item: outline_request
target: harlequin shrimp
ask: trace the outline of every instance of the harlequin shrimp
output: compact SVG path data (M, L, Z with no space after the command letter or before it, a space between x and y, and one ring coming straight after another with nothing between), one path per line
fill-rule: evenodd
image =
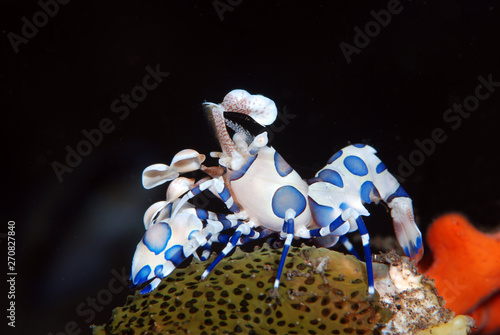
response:
M218 159L218 166L206 167L203 163L206 157L191 149L182 150L175 155L170 165L156 164L147 167L143 173L143 186L148 189L169 182L166 200L152 205L144 214L146 233L138 245L132 263L131 279L134 285L148 284L140 293L150 292L184 260L191 255L204 261L210 255L212 242L224 243L225 246L201 276L203 281L218 263L238 245L276 233L285 241L273 288L278 290L287 254L294 238L315 239L323 247L331 247L340 241L355 255L354 248L345 235L358 230L361 235L368 277L368 294L373 295L375 291L368 230L361 216L370 216L363 204L385 202L390 209L397 239L408 256L418 261L423 255L422 236L414 220L412 201L403 188L376 155L376 150L366 144L349 145L333 155L322 169L312 179L304 180L269 143L266 131L255 136L241 126L226 118L227 113L243 114L262 126L273 124L277 116L277 108L272 100L261 95L251 95L243 90L233 90L224 97L222 104L205 103L204 107L213 127L222 151L212 152L211 156ZM221 214L197 208L188 201L198 196L205 191L210 192L224 203L231 214ZM199 170L208 175L197 181L179 175ZM234 136L229 136L228 127L234 131Z

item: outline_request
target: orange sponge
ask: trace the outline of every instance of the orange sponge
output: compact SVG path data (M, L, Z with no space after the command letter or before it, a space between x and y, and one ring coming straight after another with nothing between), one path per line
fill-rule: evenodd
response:
M481 304L481 309L477 311L476 317L482 317L483 324L487 324L488 331L496 326L488 323L498 318L499 305L498 298L487 300L500 290L500 234L488 234L478 231L464 216L457 214L448 214L440 217L432 224L427 233L427 242L432 252L434 260L430 266L422 271L434 280L439 293L445 298L447 307L459 314L470 314ZM484 320L492 311L491 320Z
M477 307L470 315L475 319L476 323L475 325L479 331L483 333L490 334L496 331L500 331L500 292L482 304Z

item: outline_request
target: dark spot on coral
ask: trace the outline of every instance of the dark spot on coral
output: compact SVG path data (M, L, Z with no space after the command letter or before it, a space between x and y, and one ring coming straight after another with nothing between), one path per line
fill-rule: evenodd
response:
M275 321L274 320L272 317L270 317L266 320L267 324L271 325L269 324L271 324Z
M335 289L334 291L334 295L335 294L339 296L344 296L344 292L343 291L339 289Z
M338 316L336 313L334 313L330 316L330 320L334 321L337 320Z
M316 302L319 298L318 296L312 296L306 299L307 304L308 303L312 303L311 304Z
M265 284L261 281L258 281L256 285L257 285L258 288L263 288Z
M224 310L220 310L218 311L219 317L222 320L227 320L226 312Z
M301 270L301 271L306 269L308 267L303 263L299 263L301 264L298 264L296 268L299 270Z
M368 313L371 309L372 308L366 308L362 310L358 313L360 315Z
M305 282L306 285L310 285L314 284L315 280L315 278L311 276L311 277L308 278Z
M207 299L207 301L215 301L214 297L215 293L212 291L208 291L205 295Z
M327 317L330 313L330 309L328 308L323 308L321 312L322 316Z

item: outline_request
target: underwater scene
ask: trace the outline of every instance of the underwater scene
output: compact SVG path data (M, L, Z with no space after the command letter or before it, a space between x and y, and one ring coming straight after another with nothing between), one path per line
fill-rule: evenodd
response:
M500 334L500 155L497 131L500 117L500 8L496 1L448 0L317 1L301 2L226 0L202 1L39 1L5 1L0 6L4 53L0 77L5 114L3 133L6 152L0 239L4 261L3 334L92 335L241 334L470 334L487 335Z

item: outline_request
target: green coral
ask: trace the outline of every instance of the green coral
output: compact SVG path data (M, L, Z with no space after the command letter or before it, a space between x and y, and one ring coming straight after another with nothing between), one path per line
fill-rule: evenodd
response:
M188 267L176 270L162 281L157 290L145 295L136 294L128 299L126 305L115 309L109 323L93 328L94 334L295 334L371 334L391 318L392 314L378 303L378 294L374 299L367 296L366 266L354 257L323 248L305 247L291 248L278 292L272 290L282 250L274 250L266 246L249 254L237 249L233 255L222 260L205 281L200 282L200 276L210 262L193 261Z

